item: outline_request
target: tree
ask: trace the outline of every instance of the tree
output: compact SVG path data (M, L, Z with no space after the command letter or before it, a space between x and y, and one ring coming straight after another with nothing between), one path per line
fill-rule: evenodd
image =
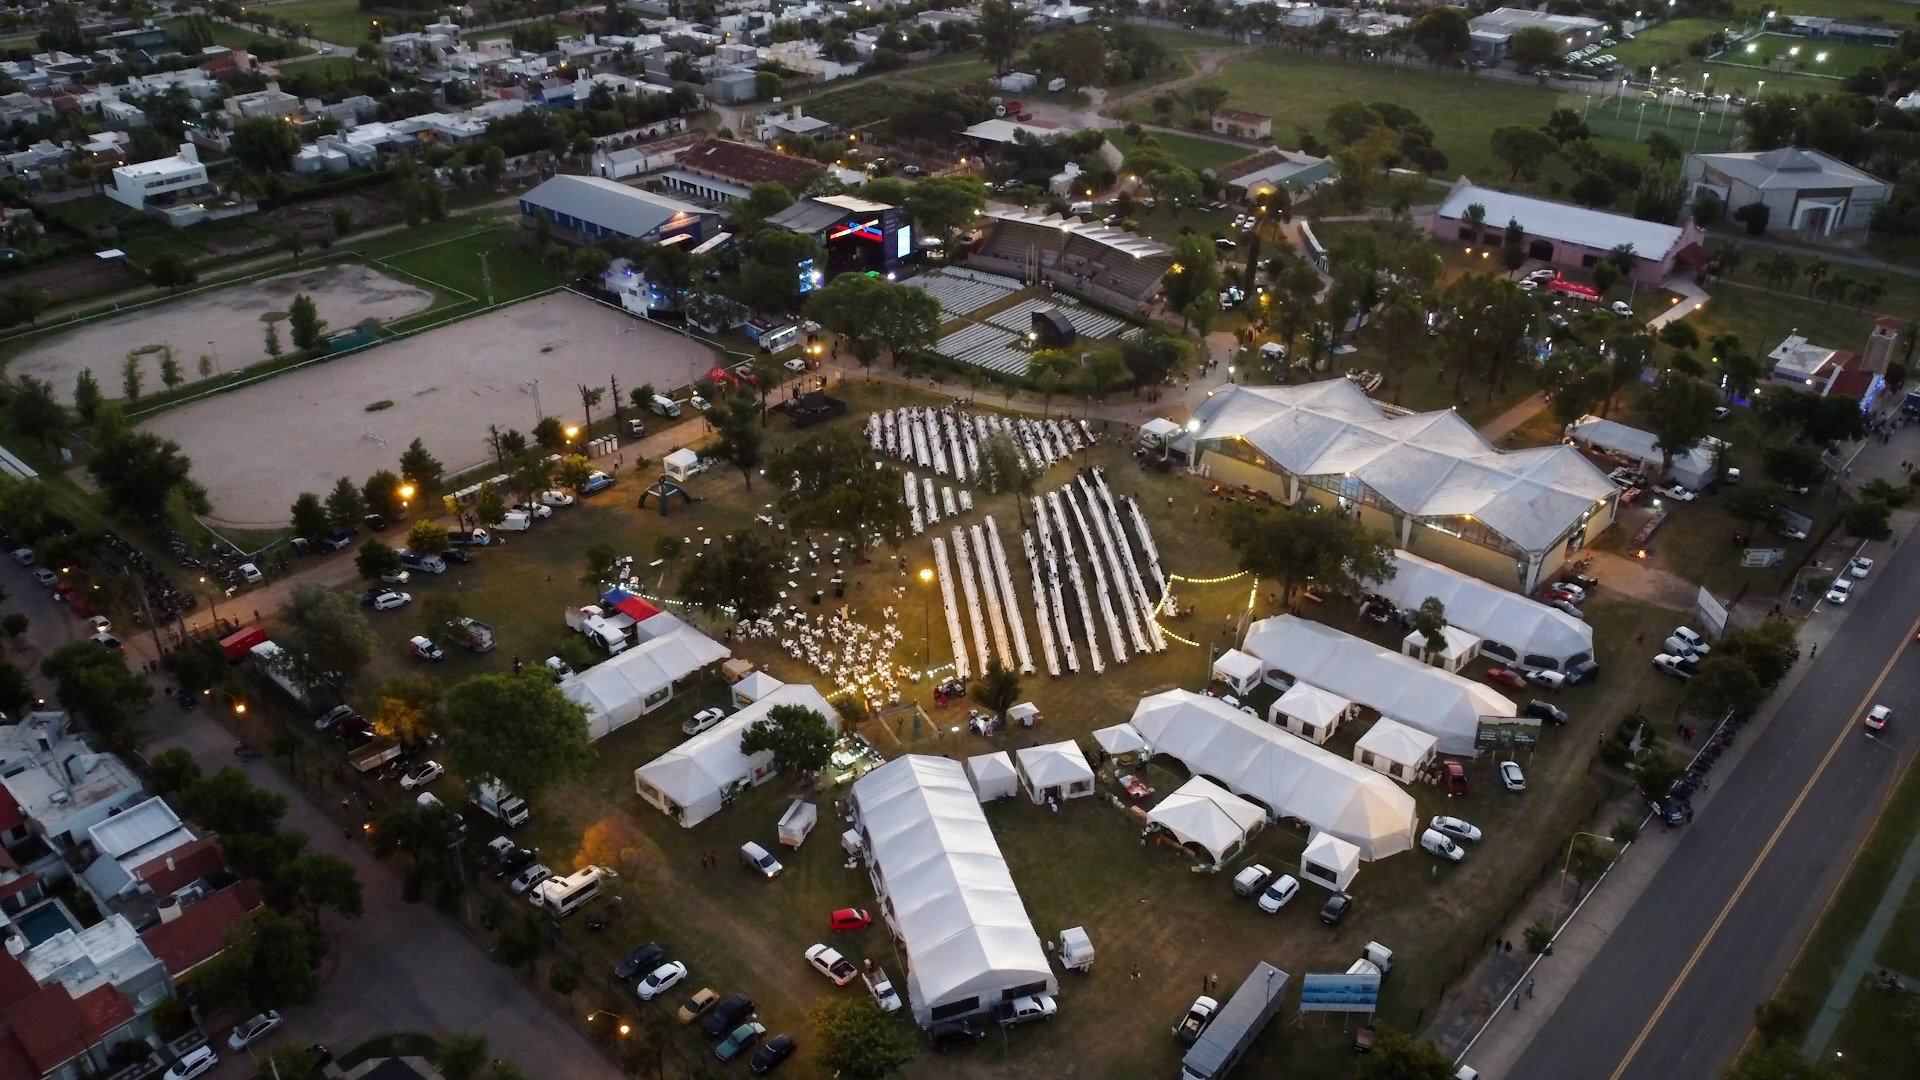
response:
M1570 108L1560 108L1552 111L1543 129L1556 143L1563 147L1572 142L1586 140L1591 137L1591 133L1580 112Z
M1810 1018L1805 1004L1795 997L1782 993L1769 998L1755 1005L1753 1009L1754 1028L1763 1046L1770 1046L1798 1038L1803 1032Z
M1003 721L1009 709L1020 701L1022 688L1018 673L1006 667L998 657L992 657L975 685L972 695Z
M204 489L190 479L191 463L178 444L148 432L136 432L117 419L103 432L97 431L94 452L88 461L88 470L113 506L135 518L151 522L163 517L171 496L177 491L187 509L201 514L210 509Z
M1662 454L1661 477L1671 472L1673 457L1688 452L1710 433L1714 422L1714 410L1719 406L1719 395L1708 383L1696 378L1670 371L1659 376L1645 402L1644 419L1646 426L1655 436Z
M1026 38L1027 9L1008 0L984 0L981 6L978 27L981 56L994 65L997 74L1004 74L1010 69L1014 59Z
M1801 428L1801 437L1818 445L1866 437L1867 432L1866 424L1857 399L1842 395L1830 395L1815 397L1809 395L1808 409Z
M760 222L790 207L795 200L792 192L784 185L775 181L764 181L753 185L745 199L734 200L733 208L737 214L750 223Z
M1218 291L1219 277L1216 249L1210 238L1198 233L1188 233L1176 238L1173 262L1162 282L1162 287L1168 306L1182 310L1195 301L1203 298L1211 300Z
M122 368L123 384L123 397L128 401L137 400L141 395L144 376L140 354L136 352L129 352L124 359Z
M296 909L306 913L310 925L318 929L321 908L331 909L344 918L358 919L364 911L362 888L351 863L342 857L331 853L314 852L302 854L282 864L270 883L270 892L277 906Z
M357 529L367 510L363 494L348 477L342 476L337 481L335 487L326 499L326 509L329 521L337 527L351 531Z
M1536 921L1523 929L1523 941L1529 955L1538 956L1552 956L1554 931L1551 925L1544 921Z
M205 1008L230 1009L241 1015L311 1001L316 988L315 969L321 950L306 923L262 907L228 931L224 948L193 974L197 995Z
M1381 1022L1376 1024L1372 1051L1359 1059L1355 1073L1356 1080L1453 1080L1454 1067L1448 1058L1434 1043Z
M1373 130L1385 125L1381 115L1370 106L1358 100L1350 100L1336 105L1329 113L1324 125L1336 144L1345 146L1358 142Z
M396 474L388 470L378 470L368 478L361 489L362 505L367 513L378 515L390 522L399 518L403 511L400 489L402 482Z
M579 454L566 454L553 471L554 482L578 495L591 478L595 471L586 457Z
M751 724L741 736L740 752L750 755L769 750L774 768L797 776L808 776L826 767L830 760L836 736L828 718L817 711L800 705L784 704L771 708L765 716Z
M1076 356L1062 350L1050 349L1040 349L1030 353L1026 377L1041 388L1043 396L1043 417L1050 408L1050 398L1078 367Z
M91 425L98 417L104 398L100 385L90 368L82 370L76 378L73 396L73 408L75 413L83 423Z
M732 621L746 621L769 609L778 602L781 582L779 553L755 532L738 532L726 536L691 563L681 581L680 592L687 603L701 610L726 616Z
M1509 182L1524 176L1530 179L1537 177L1541 166L1550 158L1555 148L1553 138L1537 128L1518 125L1497 127L1490 135L1490 147L1494 155L1510 168Z
M278 359L283 353L283 347L279 336L277 321L269 321L264 324L264 350L271 359Z
M402 568L398 552L379 537L373 537L360 547L355 559L356 569L363 579L376 580L386 576L397 574Z
M1184 367L1189 348L1187 342L1150 329L1122 340L1119 357L1133 377L1136 389L1160 385Z
M1413 629L1423 634L1429 651L1440 651L1446 647L1445 629L1447 624L1444 604L1438 597L1430 596L1422 601L1413 616Z
M716 426L720 437L713 448L715 454L741 471L747 490L751 490L753 472L762 462L763 433L760 424L760 406L751 398L738 395L717 411Z
M806 1011L814 1029L816 1058L822 1070L843 1080L882 1080L914 1058L917 1048L907 1026L895 1022L869 997L834 996L820 998ZM998 4L1000 0L987 0L988 5Z
M1568 194L1579 204L1591 207L1604 207L1612 204L1616 196L1613 182L1605 175L1597 171L1588 170L1582 173L1568 189Z
M505 175L506 157L504 150L500 147L495 145L488 147L482 156L482 170L488 182L497 185Z
M967 175L950 175L926 179L912 185L904 201L904 208L921 230L922 235L948 241L955 230L975 217L985 204L988 190L980 179Z
M1108 393L1113 389L1125 383L1130 376L1128 367L1120 356L1111 352L1102 351L1091 354L1079 372L1079 386L1090 397L1103 404Z
M439 460L426 450L421 439L416 438L410 444L399 460L400 474L404 481L413 485L416 490L414 501L421 505L432 505L444 479L445 467Z
M879 538L897 550L908 534L910 520L904 499L902 474L892 467L873 468L863 443L850 431L837 430L809 440L771 461L767 469L768 481L782 492L778 506L789 515L790 528L846 530L861 538Z
M233 766L226 766L211 776L197 781L181 792L179 803L188 816L208 829L226 836L247 834L266 835L277 831L290 805L285 797L253 785L244 772Z
M464 1033L451 1036L440 1044L433 1056L434 1064L445 1080L480 1080L491 1056L488 1040L483 1034Z
M582 428L583 438L590 437L593 409L603 402L607 392L606 387L590 387L581 383L578 388L583 408L584 418Z
M290 510L292 528L295 534L315 542L328 531L329 523L327 512L317 495L310 492L303 492L297 498Z
M483 525L491 527L499 524L504 518L506 510L505 503L500 493L490 480L482 483L475 495L472 512L475 519Z
M194 283L198 275L178 252L166 251L158 254L148 263L146 273L148 281L156 287L176 291Z
M289 306L288 317L291 339L296 348L310 350L318 344L327 322L319 317L315 303L308 294L297 294Z
M1861 498L1845 508L1842 519L1848 535L1855 538L1878 541L1887 539L1892 534L1889 525L1891 508L1885 501L1872 498Z
M281 637L290 677L306 686L330 686L337 691L351 684L373 656L374 634L353 596L310 583L295 587L282 613L289 630Z
M1470 30L1466 17L1461 11L1451 8L1438 8L1430 10L1419 18L1412 31L1412 39L1415 45L1434 65L1453 66L1466 54L1471 45Z
M1666 324L1657 335L1659 341L1677 350L1690 350L1697 349L1701 343L1697 330L1688 320L1676 319Z
M1623 276L1621 268L1609 259L1601 259L1595 263L1591 269L1595 288L1603 298L1607 295Z
M14 382L8 406L9 415L16 429L21 433L32 437L43 447L47 446L68 423L66 409L58 402L52 382L23 374Z
M408 549L414 554L424 556L437 556L443 554L448 548L448 530L436 522L425 519L416 519L410 527L408 537Z
M1242 569L1280 581L1282 603L1289 601L1295 584L1308 579L1330 588L1387 580L1395 574L1391 540L1370 533L1358 523L1324 511L1310 503L1274 511L1262 511L1247 503L1235 503L1222 518L1222 530L1239 557Z
M1741 718L1749 716L1763 703L1769 691L1751 667L1742 658L1722 655L1717 651L1707 657L1695 678L1688 684L1686 696L1688 707L1697 715L1716 719L1730 712Z
M1507 56L1524 70L1550 65L1559 59L1562 51L1558 36L1552 30L1542 27L1525 27L1513 33L1508 39Z
M256 117L238 120L233 127L230 153L243 168L255 173L292 172L294 155L302 148L299 136L293 125L275 117Z
M156 754L149 762L149 775L148 786L156 795L167 796L187 789L200 780L202 771L190 752L183 747L174 747Z
M442 708L443 717L458 738L451 739L451 758L454 769L470 779L493 778L527 800L577 772L594 756L585 710L565 697L543 670L512 675L490 674L470 677L448 690Z
M1785 487L1796 491L1808 488L1823 481L1827 475L1827 469L1818 450L1807 445L1795 443L1766 448L1763 457L1763 466L1767 476Z

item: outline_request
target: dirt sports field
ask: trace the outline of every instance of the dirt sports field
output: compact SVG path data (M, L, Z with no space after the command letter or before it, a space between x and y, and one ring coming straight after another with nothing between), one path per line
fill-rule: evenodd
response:
M70 397L77 373L90 367L109 396L119 396L125 357L130 352L169 344L189 382L199 380L198 359L203 353L213 356L217 371L234 370L266 359L263 315L286 311L296 294L308 294L331 329L341 329L366 319L393 320L429 307L435 299L429 291L351 262L310 269L222 289L175 302L162 303L118 317L100 319L83 327L37 341L7 363L8 375L29 375L49 380L63 398ZM146 391L161 390L159 353L147 352L143 358ZM284 323L279 330L282 347L292 349Z
M416 437L454 473L477 466L490 457L484 436L490 423L527 432L537 421L535 394L544 413L575 423L582 418L578 386L604 387L617 378L623 395L644 384L678 388L710 369L717 357L706 346L572 294L558 293L325 363L320 363L161 413L140 426L180 443L193 462L194 476L208 487L217 518L236 526L275 526L288 520L288 508L303 490L324 494L342 474L359 483L380 468L394 468L403 449ZM385 399L393 406L369 413L367 406ZM610 402L596 413L610 415Z

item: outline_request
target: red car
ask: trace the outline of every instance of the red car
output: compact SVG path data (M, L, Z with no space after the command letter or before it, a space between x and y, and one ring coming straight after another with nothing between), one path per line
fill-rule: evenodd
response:
M1489 667L1485 676L1491 681L1499 683L1512 688L1524 690L1528 685L1524 677L1519 673L1509 668L1501 666Z
M861 929L871 924L872 920L868 910L847 908L835 910L830 916L830 930L837 932L851 931Z
M1442 761L1442 770L1443 786L1448 797L1468 795L1468 786L1464 766L1459 760L1445 757Z

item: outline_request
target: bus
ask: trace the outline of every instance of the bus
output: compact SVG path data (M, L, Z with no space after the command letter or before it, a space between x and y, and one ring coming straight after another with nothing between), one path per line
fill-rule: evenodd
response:
M601 879L618 877L616 872L606 867L590 866L566 877L552 877L541 883L529 894L533 903L546 908L554 919L563 918L598 896Z

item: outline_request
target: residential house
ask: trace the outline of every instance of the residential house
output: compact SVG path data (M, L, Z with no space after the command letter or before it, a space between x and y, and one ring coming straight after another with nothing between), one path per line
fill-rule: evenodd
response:
M277 118L294 116L300 113L302 106L299 98L281 90L277 81L269 81L265 89L228 98L224 104L224 110L232 119Z
M1266 115L1234 109L1219 109L1212 114L1211 127L1214 133L1246 140L1265 140L1271 136L1272 118Z
M25 950L20 956L30 974L43 986L60 983L77 999L108 986L124 998L137 1014L145 1014L172 995L172 986L165 967L148 949L128 919L114 913L86 928L62 929Z
M77 1080L83 1074L99 1074L108 1071L110 1050L120 1043L142 1038L132 1005L110 985L100 985L77 998L66 985L58 982L42 986L19 957L0 953L0 1076L10 1080Z
M214 190L194 143L182 143L175 156L116 167L112 173L112 181L105 191L107 197L137 210L148 210L211 194Z
M1211 171L1227 190L1250 200L1257 200L1271 195L1277 190L1295 192L1331 179L1334 173L1334 165L1331 159L1275 148L1259 152Z
M253 882L242 880L186 902L172 894L164 898L159 908L160 922L142 932L141 937L148 949L176 982L186 979L192 971L223 952L229 931L263 906L259 890Z
M103 907L140 888L135 871L195 841L197 837L161 797L154 796L122 813L94 825L87 832L94 858L79 874L81 882Z

